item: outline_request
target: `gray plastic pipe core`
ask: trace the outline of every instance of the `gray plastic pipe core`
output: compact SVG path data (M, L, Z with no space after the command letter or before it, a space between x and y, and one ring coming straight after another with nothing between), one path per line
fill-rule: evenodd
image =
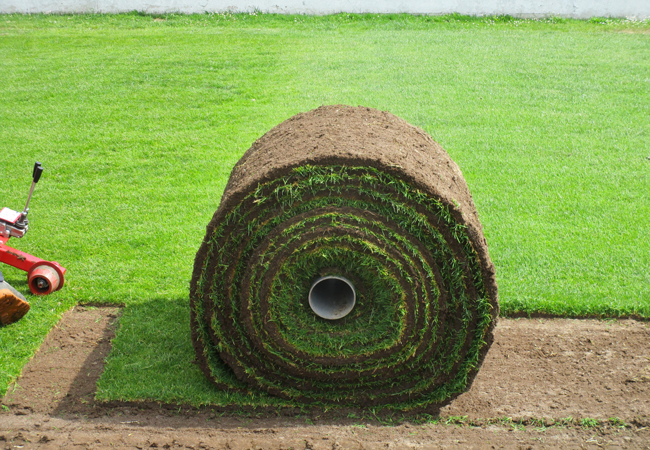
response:
M325 319L332 320L343 318L351 312L356 302L356 292L352 283L344 277L338 276L326 276L318 279L312 285L309 294L309 304L314 313Z

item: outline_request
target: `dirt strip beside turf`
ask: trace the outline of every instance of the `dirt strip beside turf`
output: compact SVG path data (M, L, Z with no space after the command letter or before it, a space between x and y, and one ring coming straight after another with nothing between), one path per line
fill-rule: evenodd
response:
M14 416L0 426L0 449L14 450L18 448L58 449L63 448L88 449L188 449L251 450L362 450L446 449L450 448L473 449L647 449L650 436L650 429L620 429L610 428L599 430L570 427L553 428L496 426L471 427L450 425L418 425L404 424L391 427L372 425L279 425L261 427L239 420L239 427L222 427L218 421L203 422L202 427L145 426L135 423L82 423L56 418Z
M198 409L176 405L95 403L93 397L96 381L101 373L104 358L109 350L118 308L76 308L68 313L51 333L5 399L0 417L0 448L58 448L80 444L90 448L158 448L261 448L265 449L298 448L438 448L456 445L465 448L528 448L598 448L608 445L621 448L650 448L650 323L631 320L611 321L552 319L501 319L495 331L495 341L471 389L440 411L443 417L470 416L464 420L450 419L453 424L474 422L478 427L435 424L416 425L410 420L394 422L396 426L382 426L380 422L360 419L364 411L358 411L354 418L347 409L344 413L315 411L307 414L288 409L281 414L252 412L250 417L228 415L228 409ZM609 420L613 416L626 423L624 427ZM506 417L513 420L491 420Z
M629 420L640 417L650 418L650 323L631 320L610 321L557 319L500 319L496 329L495 341L471 389L441 411L441 415L467 415L471 418L500 417L506 416L515 418L538 417L556 418L571 417L586 417L602 419L617 417Z
M32 360L25 366L19 379L9 390L2 403L9 406L15 414L26 415L33 413L60 414L71 411L84 410L86 405L93 405L97 381L103 370L105 358L110 351L117 317L121 309L117 307L104 307L98 308L76 306L65 314L59 323L50 332Z

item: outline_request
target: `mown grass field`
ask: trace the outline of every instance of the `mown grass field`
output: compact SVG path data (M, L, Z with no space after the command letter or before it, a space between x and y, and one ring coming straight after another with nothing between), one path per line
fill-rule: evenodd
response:
M4 393L64 311L76 304L118 303L126 305L98 394L101 399L146 399L191 403L260 403L256 397L229 396L211 389L194 364L189 332L188 287L194 256L236 161L257 137L292 115L325 104L363 105L388 110L425 130L446 149L461 168L473 194L497 270L502 314L542 312L568 316L650 316L650 23L609 20L573 21L557 19L540 21L492 18L335 15L323 17L250 15L149 16L132 14L87 16L0 15L0 146L3 154L0 205L21 210L29 188L32 165L38 159L46 169L32 201L28 236L8 244L69 268L64 289L45 298L29 297L33 309L21 322L0 329L0 396ZM25 273L3 265L4 276L19 290L28 292Z

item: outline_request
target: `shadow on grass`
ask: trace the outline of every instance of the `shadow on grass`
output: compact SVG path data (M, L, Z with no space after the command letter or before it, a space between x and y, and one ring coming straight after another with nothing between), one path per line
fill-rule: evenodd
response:
M55 416L71 414L87 414L89 410L94 408L94 399L96 392L97 382L102 373L104 362L111 349L111 343L115 335L116 322L119 312L115 305L110 305L102 315L108 318L105 324L95 324L93 337L95 344L74 377L67 393L56 406L53 412ZM79 342L75 342L76 352L84 352L84 348ZM84 314L85 307L77 307L77 314ZM100 325L99 330L95 325Z
M123 401L145 400L169 403L180 403L198 406L209 404L224 406L236 403L255 402L259 397L243 398L239 395L232 396L225 392L217 390L208 381L195 363L195 354L191 341L189 319L190 314L188 299L157 299L128 305L124 308L114 340L111 352L107 360L104 372L98 382L97 398L102 401L118 400Z
M159 299L128 305L123 310L109 356L106 360L104 371L98 381L95 408L126 414L160 414L172 417L204 417L208 420L219 417L220 426L224 426L223 418L264 419L298 420L300 425L316 420L320 423L336 423L366 420L391 425L403 420L414 421L430 421L438 416L440 408L436 407L406 414L392 410L340 408L327 411L317 407L295 406L286 401L258 393L245 394L220 390L208 381L195 362L195 354L191 340L189 320L189 303L187 299ZM232 426L241 426L241 422L235 421ZM83 368L79 376L85 376ZM171 426L182 426L179 422Z

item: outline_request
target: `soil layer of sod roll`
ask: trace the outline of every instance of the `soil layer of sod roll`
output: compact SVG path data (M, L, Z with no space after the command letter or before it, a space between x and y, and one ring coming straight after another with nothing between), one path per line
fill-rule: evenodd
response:
M333 105L296 115L274 128L254 143L234 168L218 208L196 257L190 292L192 337L201 369L221 389L262 391L294 402L326 406L385 406L402 410L444 404L469 388L491 343L498 310L496 279L474 203L458 166L428 134L389 113L368 108ZM309 291L315 280L328 275L343 277L353 283L357 301L348 316L334 320L320 318L309 306Z

